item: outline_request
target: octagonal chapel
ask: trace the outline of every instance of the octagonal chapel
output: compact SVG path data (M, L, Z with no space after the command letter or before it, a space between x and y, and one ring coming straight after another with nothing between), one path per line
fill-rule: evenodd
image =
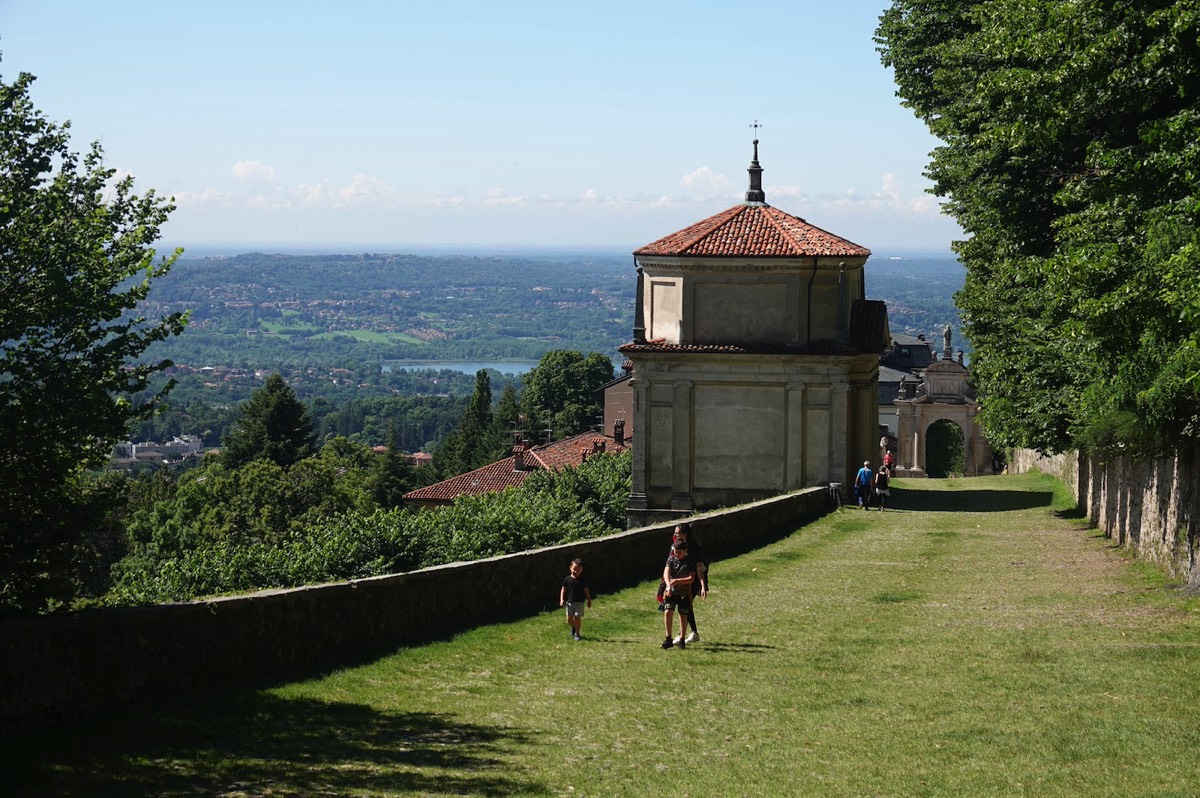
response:
M619 348L632 364L634 446L630 522L738 504L808 486L849 482L862 462L878 456L878 363L889 342L886 305L865 298L865 264L871 251L767 204L755 140L745 201L634 251L638 282L633 341Z

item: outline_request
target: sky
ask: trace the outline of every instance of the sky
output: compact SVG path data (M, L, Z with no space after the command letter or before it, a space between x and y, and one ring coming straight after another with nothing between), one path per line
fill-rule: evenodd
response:
M315 3L262 0L188 2L0 0L0 80L33 73L32 102L52 122L70 121L74 151L101 142L107 166L135 177L137 191L173 197L176 207L163 231L164 245L238 250L382 252L438 248L591 248L630 251L743 201L756 131L767 203L875 251L903 249L946 251L962 230L943 213L923 174L936 141L896 96L892 73L881 64L872 36L887 0L681 0L581 2L462 0Z

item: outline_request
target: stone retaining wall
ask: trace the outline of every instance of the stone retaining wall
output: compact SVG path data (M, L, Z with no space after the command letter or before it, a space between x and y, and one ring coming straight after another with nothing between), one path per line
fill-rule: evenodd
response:
M1200 445L1194 445L1170 457L1142 460L1126 457L1103 458L1083 456L1075 452L1047 457L1026 449L1013 452L1010 467L1016 474L1035 469L1056 477L1068 487L1081 510L1109 537L1163 567L1168 573L1195 588L1200 587L1200 564L1197 559L1200 546Z
M559 589L571 558L583 557L594 593L601 595L655 578L665 560L670 538L670 524L640 528L602 538L490 559L368 579L194 602L0 620L0 736L37 724L66 721L105 708L136 702L162 701L228 686L261 686L365 661L404 646L446 637L475 626L518 618L558 607ZM690 519L709 559L716 561L775 540L832 509L830 493L822 486Z

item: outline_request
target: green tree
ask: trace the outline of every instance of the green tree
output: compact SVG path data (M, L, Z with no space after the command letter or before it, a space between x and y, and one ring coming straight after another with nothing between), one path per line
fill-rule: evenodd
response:
M169 360L150 364L135 362L150 344L181 332L186 321L180 313L150 320L137 311L153 280L166 274L179 253L159 260L151 247L173 206L150 191L141 197L134 195L132 178L116 179L115 170L104 167L101 147L95 143L84 157L69 150L68 124L55 125L34 108L28 93L33 77L23 72L11 85L0 81L0 301L0 612L37 612L73 598L81 591L80 568L95 557L90 531L110 517L116 498L110 486L82 484L84 472L101 464L132 421L151 415L172 384L146 396L150 376L170 365Z
M508 436L498 429L493 417L490 377L487 371L482 369L476 372L475 388L471 398L464 410L456 430L442 441L435 454L435 463L440 474L446 478L488 465L506 453Z
M241 418L225 438L222 456L228 468L234 469L258 459L265 459L286 468L315 453L316 433L305 405L297 399L294 392L278 373L265 379L263 386L250 397L242 408Z
M586 356L576 350L553 350L543 356L536 367L526 374L523 406L530 423L535 424L541 429L551 429L554 438L559 439L586 431L594 425L602 412L602 398L596 390L613 379L613 365L608 357L598 352L593 352Z
M1071 446L1122 447L1146 453L1170 449L1184 439L1200 437L1200 69L1200 9L1194 3L1048 0L896 0L883 16L877 34L884 63L894 68L900 97L943 143L934 152L928 175L969 237L955 246L969 274L957 298L974 351L971 370L983 404L982 420L994 444L1060 450Z
M412 471L399 447L394 424L389 424L389 431L387 439L387 450L383 455L376 458L372 468L372 493L375 501L380 507L387 508L402 506L404 494L413 488Z

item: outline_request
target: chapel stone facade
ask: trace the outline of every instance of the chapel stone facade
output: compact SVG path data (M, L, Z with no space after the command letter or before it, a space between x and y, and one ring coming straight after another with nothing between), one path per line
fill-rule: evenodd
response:
M632 342L620 348L632 365L634 443L630 523L737 504L808 486L848 482L861 463L876 456L878 437L878 367L889 338L885 304L865 299L865 264L871 251L767 204L755 140L746 201L634 251L639 281Z

